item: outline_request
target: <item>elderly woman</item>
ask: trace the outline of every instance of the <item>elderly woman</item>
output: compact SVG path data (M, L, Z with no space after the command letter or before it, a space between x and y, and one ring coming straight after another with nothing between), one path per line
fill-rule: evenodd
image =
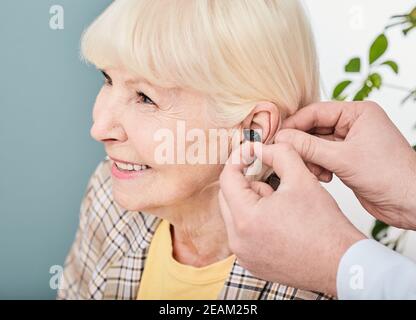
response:
M318 69L314 44L309 24L297 0L116 0L96 19L83 35L81 48L83 57L102 72L105 82L98 95L94 108L91 135L103 144L108 157L100 163L90 180L81 206L80 225L66 261L58 297L62 299L326 299L327 295L305 291L256 278L239 265L230 249L218 202L218 179L223 166L223 157L217 155L217 139L210 139L210 129L221 129L231 133L226 140L229 146L237 131L255 130L263 143L272 143L282 119L319 98ZM215 161L197 161L188 154L195 154L195 144L189 135L199 138L197 151ZM270 168L262 168L253 178L264 181L270 174ZM168 147L161 151L162 131L172 133L173 139L162 142Z

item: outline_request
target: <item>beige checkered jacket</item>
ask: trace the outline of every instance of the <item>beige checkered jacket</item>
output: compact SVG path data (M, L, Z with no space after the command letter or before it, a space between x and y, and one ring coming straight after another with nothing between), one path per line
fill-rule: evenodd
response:
M115 203L112 196L110 165L108 160L104 160L98 166L90 180L80 210L80 223L74 242L66 259L57 299L132 299L136 298L150 243L157 226L161 220L154 216L140 212L135 212L124 210ZM261 299L329 299L328 295L302 290L263 280L253 276L235 261L228 278L217 299L229 299L233 300L244 299L250 300Z

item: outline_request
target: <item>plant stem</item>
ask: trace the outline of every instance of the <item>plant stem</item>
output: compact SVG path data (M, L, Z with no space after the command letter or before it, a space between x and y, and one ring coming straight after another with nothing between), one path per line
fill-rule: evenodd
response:
M404 91L409 93L413 91L413 89L408 88L401 86L396 85L387 83L383 83L384 86L388 88Z

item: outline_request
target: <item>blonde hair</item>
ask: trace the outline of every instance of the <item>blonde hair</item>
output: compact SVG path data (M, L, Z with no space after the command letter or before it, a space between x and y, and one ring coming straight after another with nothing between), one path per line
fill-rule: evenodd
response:
M217 122L230 127L240 122L247 116L258 101L264 100L274 102L280 110L281 119L293 113L298 109L319 99L319 77L317 57L312 33L302 5L298 0L116 0L95 20L83 34L81 45L81 53L84 59L94 64L101 69L120 66L156 85L168 88L176 87L188 89L205 94L209 99L211 109Z

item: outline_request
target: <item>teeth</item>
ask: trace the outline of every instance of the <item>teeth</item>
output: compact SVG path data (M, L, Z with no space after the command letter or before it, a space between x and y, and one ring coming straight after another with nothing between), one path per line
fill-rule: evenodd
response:
M129 164L115 161L116 167L122 170L133 171L139 171L143 170L148 169L148 166L144 165Z
M119 168L123 170L129 170L128 165L129 164L118 162L116 162L116 163L118 167Z

